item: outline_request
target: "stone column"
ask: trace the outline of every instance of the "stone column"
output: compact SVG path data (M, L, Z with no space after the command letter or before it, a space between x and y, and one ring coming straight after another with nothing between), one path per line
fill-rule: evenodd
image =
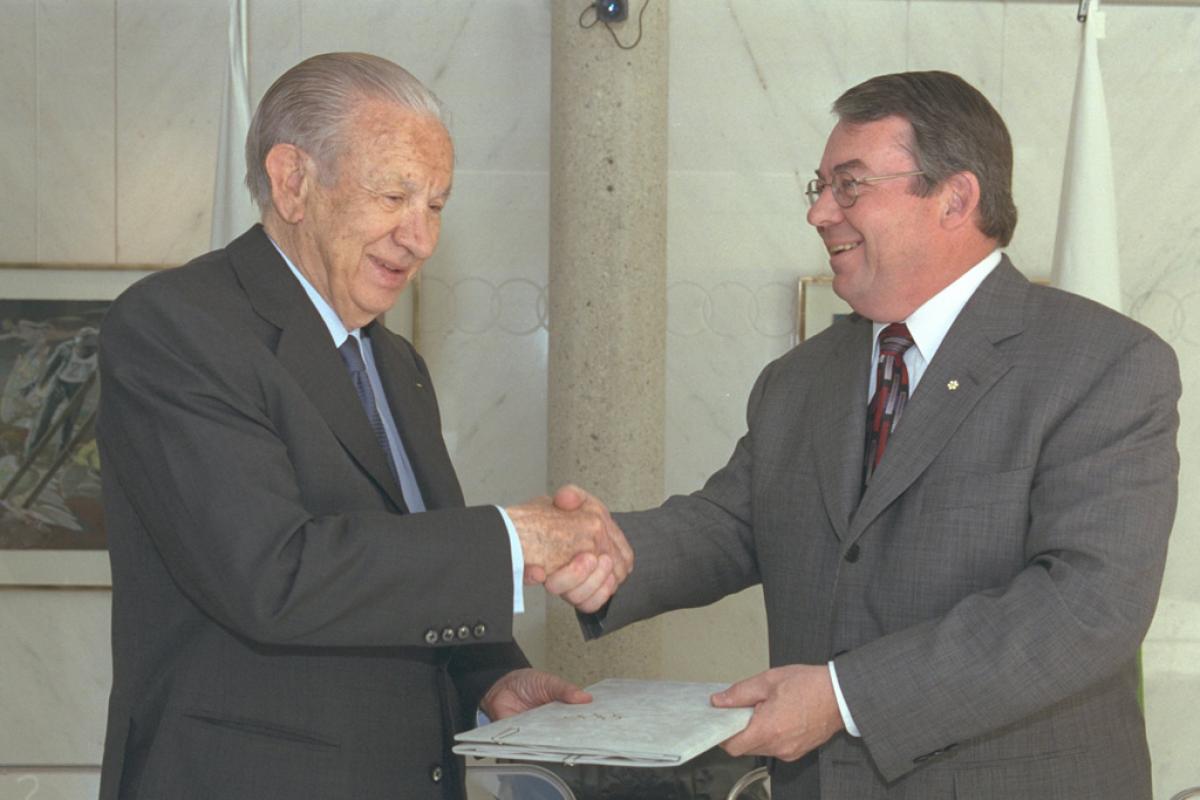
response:
M641 22L641 41L631 50L620 49L602 22L586 30L578 24L582 3L552 2L552 65L548 400L548 475L551 488L572 481L592 491L616 511L656 506L662 500L666 317L666 279L668 0L650 0ZM651 620L585 645L572 612L562 601L547 599L547 668L584 684L605 676L658 677L662 658L660 622ZM640 1L632 0L629 19L611 27L626 46L638 37Z

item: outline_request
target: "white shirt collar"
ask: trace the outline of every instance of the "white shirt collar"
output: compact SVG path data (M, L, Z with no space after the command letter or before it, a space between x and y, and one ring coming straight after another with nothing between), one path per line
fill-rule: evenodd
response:
M287 255L274 240L268 236L270 241L301 285L326 325L333 340L335 347L340 347L351 334L355 335L361 341L360 329L348 330L334 309L298 269Z
M1001 251L997 248L974 266L919 307L904 321L925 363L930 362L962 309L983 281L1001 261ZM888 323L874 322L873 335L876 341L880 332Z

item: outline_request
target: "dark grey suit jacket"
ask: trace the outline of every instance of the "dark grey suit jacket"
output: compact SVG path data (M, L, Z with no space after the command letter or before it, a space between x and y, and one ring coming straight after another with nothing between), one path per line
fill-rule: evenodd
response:
M441 437L437 404L425 365L410 345L375 322L368 327L383 384L430 513L408 515L328 330L261 228L256 226L226 248L139 282L114 302L101 331L102 396L99 429L113 584L114 671L100 798L262 800L308 798L461 798L461 766L449 753L452 732L499 675L527 663L511 638L512 583L508 537L495 507L467 508Z
M1148 329L1086 300L1027 282L1005 258L966 305L921 379L868 489L860 492L872 324L858 317L841 322L767 366L750 395L747 431L725 467L692 496L670 498L660 509L617 516L637 555L637 568L613 598L602 623L605 632L664 610L702 605L760 581L764 589L772 666L835 660L840 684L863 739L839 733L811 759L774 765L774 798L903 798L1149 800L1149 759L1137 696L1136 654L1155 609L1176 502L1179 375L1173 351Z

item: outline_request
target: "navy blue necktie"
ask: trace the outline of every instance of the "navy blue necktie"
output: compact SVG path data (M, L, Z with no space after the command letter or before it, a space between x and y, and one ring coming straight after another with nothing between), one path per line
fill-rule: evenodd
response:
M399 486L400 481L383 422L378 409L357 338L351 334L339 348L339 352L349 371L354 386L367 417L370 426L383 451L390 471Z

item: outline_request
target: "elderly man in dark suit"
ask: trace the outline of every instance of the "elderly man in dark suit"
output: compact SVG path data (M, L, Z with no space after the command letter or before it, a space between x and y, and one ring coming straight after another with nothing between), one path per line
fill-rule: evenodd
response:
M1155 609L1176 502L1179 377L1175 355L1153 332L1093 302L1027 281L1001 252L1017 222L1011 195L1012 147L1003 121L983 96L955 75L926 71L876 77L846 92L833 106L838 118L809 191L809 215L829 254L835 290L857 312L767 366L750 394L747 431L727 464L692 496L671 498L659 509L615 516L638 554L638 572L617 591L567 569L547 584L585 612L585 631L594 636L664 610L702 605L761 581L764 592L772 668L713 697L720 706L755 706L750 725L724 745L731 753L771 755L775 799L1150 800L1149 758L1137 692L1137 651Z
M409 74L385 59L359 54L329 54L304 61L280 78L261 101L247 141L248 181L264 220L224 249L137 283L113 304L100 336L103 394L99 425L113 581L114 672L101 789L104 800L296 800L300 798L462 798L462 767L450 751L452 732L472 721L477 707L496 719L554 699L586 703L588 695L560 679L531 669L512 639L512 617L521 608L521 586L568 564L612 588L628 571L632 554L601 506L588 502L563 512L546 499L508 508L466 506L441 436L438 408L427 368L410 344L377 321L433 252L451 186L453 151L436 99Z

